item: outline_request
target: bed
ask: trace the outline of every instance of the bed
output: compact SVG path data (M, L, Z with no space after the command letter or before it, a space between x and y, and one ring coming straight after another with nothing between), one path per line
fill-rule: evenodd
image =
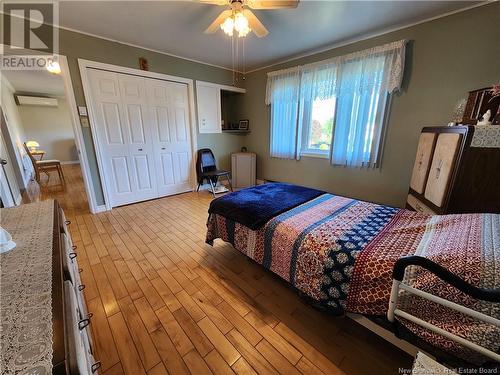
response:
M246 189L215 199L210 205L206 241L210 245L217 238L230 243L239 251L280 277L316 304L337 315L353 313L371 317L384 317L387 313L391 290L393 269L397 260L409 256L416 256L427 259L456 275L472 286L482 290L498 290L500 286L500 214L471 214L435 216L329 194L321 191L288 184L272 183ZM500 351L500 330L498 326L486 324L435 303L403 292L397 302L414 315L439 327L480 345L495 353ZM500 315L500 304L474 299L421 267L407 267L404 278L405 283L423 291L499 319ZM434 347L476 364L486 363L492 360L472 353L462 346L399 316L397 322L414 335Z

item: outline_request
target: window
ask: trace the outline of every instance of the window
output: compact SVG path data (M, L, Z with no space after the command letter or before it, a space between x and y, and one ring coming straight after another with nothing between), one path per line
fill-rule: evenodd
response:
M271 140L270 149L272 157L294 159L300 159L301 155L329 157L331 164L356 167L380 167L380 152L386 121L386 110L389 94L400 88L403 72L406 41L403 40L363 51L304 66L268 73L266 96L266 104L271 105Z
M317 99L307 104L307 108L304 108L304 116L308 117L303 123L302 148L301 155L306 155L310 154L315 155L321 155L326 157L329 155L332 139L332 134L335 111L335 98L331 97L326 99Z

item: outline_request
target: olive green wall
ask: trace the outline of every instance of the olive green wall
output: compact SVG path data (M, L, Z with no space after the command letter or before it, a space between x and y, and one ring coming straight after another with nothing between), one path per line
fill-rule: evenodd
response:
M500 80L500 46L499 42L500 6L497 2L342 47L252 73L247 75L246 84L247 93L241 111L241 118L249 118L252 131L245 139L246 146L257 154L257 178L290 182L319 188L342 195L401 207L405 201L420 130L424 125L443 125L448 123L457 100L467 97L468 90L489 86ZM299 161L271 158L269 154L269 108L264 105L266 72L320 60L372 47L401 39L408 39L407 58L402 92L393 96L381 166L378 170L357 169L331 166L326 159L304 157Z
M186 60L90 36L62 29L59 34L60 42L60 54L67 57L77 104L79 106L86 106L78 64L78 58L133 68L138 68L138 57L144 57L149 61L149 71L197 80L229 85L232 83L232 73L228 70ZM231 134L198 134L198 148L208 147L213 150L218 160L219 166L226 169L230 167L230 153L239 150L240 138ZM97 204L102 205L104 201L90 128L82 128L85 145L89 161L94 188L96 195ZM193 125L197 127L197 121Z

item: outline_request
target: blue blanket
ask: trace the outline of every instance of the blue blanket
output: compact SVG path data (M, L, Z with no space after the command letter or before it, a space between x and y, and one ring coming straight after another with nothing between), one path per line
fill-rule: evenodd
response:
M235 222L237 222L253 230L258 229L263 226L274 217L321 195L326 192L318 190L290 184L282 183L267 183L256 187L248 188L223 196L212 201L209 210L209 214L217 214Z

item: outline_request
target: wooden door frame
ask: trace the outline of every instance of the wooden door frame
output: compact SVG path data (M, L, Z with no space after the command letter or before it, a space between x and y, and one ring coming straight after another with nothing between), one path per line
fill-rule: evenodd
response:
M85 100L88 111L88 115L99 172L105 203L105 210L112 210L109 188L103 175L104 171L103 167L104 163L102 157L103 153L98 139L96 125L96 114L92 104L93 100L88 69L95 69L147 78L150 78L186 84L188 89L189 121L191 140L191 150L192 156L189 181L190 179L191 188L194 190L196 186L196 167L195 158L197 146L196 118L194 92L194 81L191 79L153 72L145 71L137 69L83 59L78 59L78 63L81 77Z

